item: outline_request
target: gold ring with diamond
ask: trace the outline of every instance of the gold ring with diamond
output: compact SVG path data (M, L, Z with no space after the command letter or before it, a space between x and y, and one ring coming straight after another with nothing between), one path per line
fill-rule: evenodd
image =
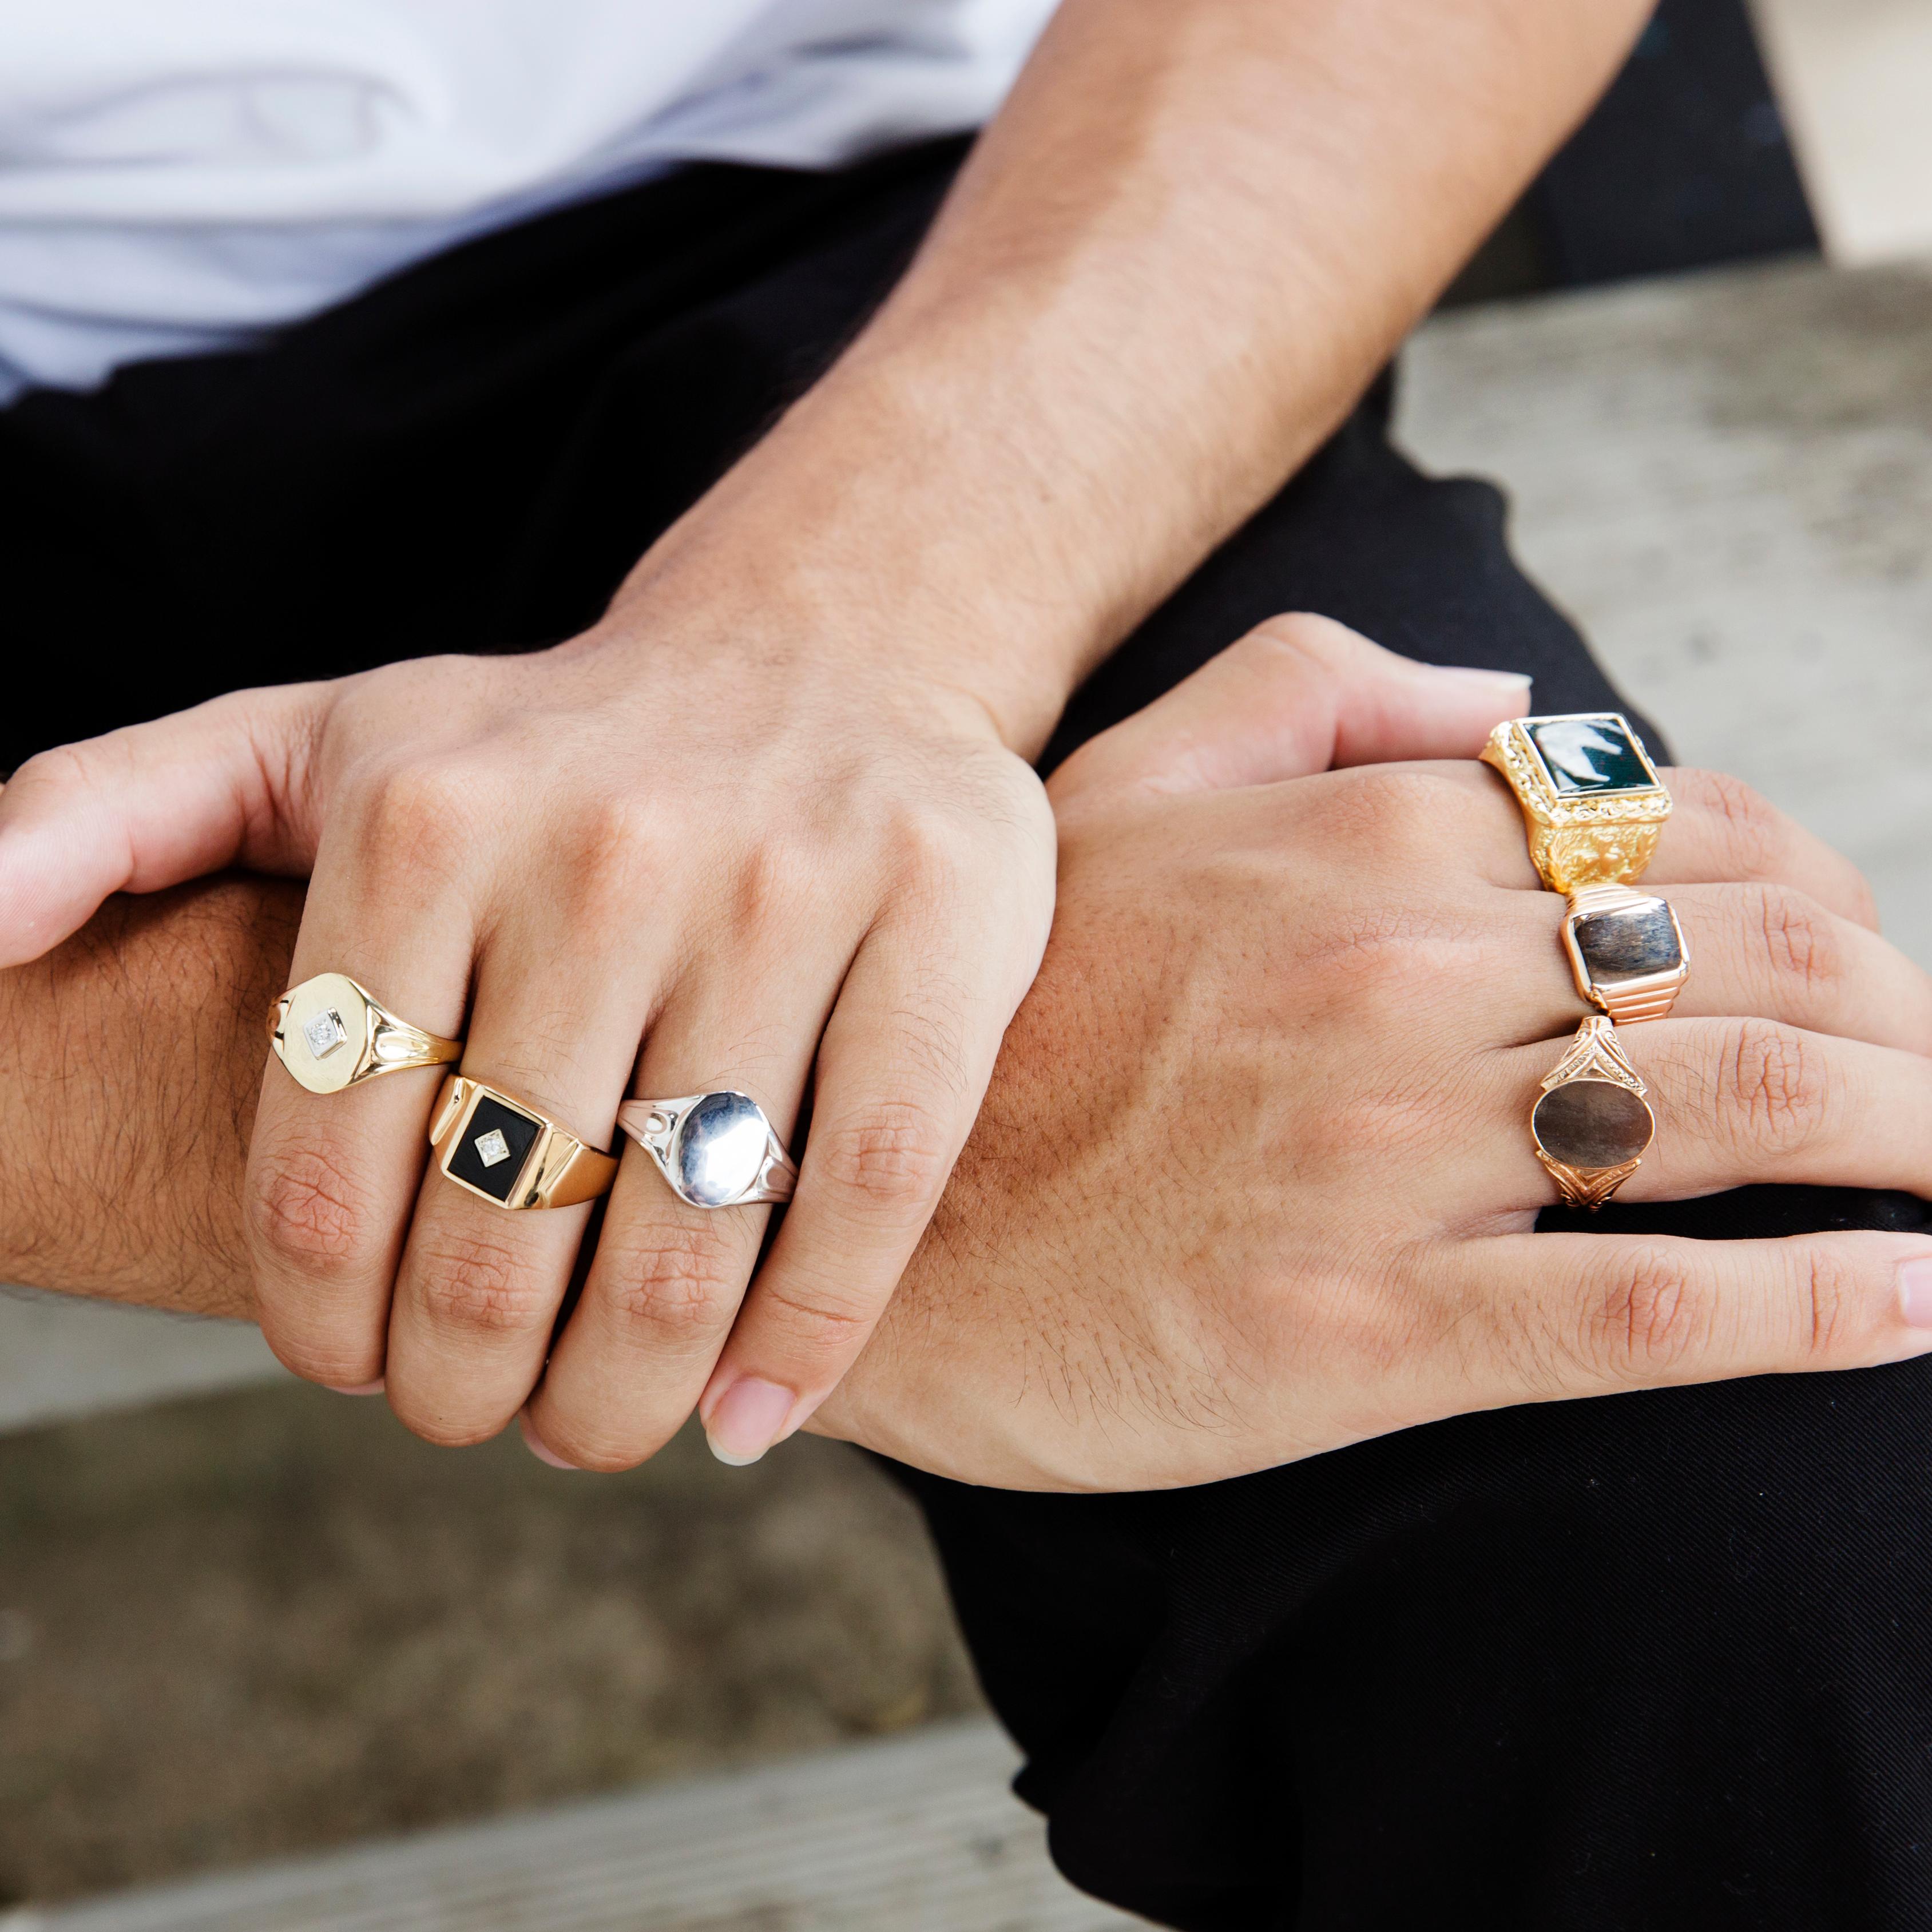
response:
M310 979L281 995L270 1008L267 1026L273 1052L294 1079L311 1094L333 1094L378 1076L407 1070L443 1066L460 1060L464 1043L415 1028L391 1012L352 977L329 972Z
M1564 1204L1594 1210L1604 1204L1636 1170L1655 1133L1655 1120L1646 1098L1648 1088L1622 1049L1612 1021L1594 1014L1582 1022L1559 1062L1544 1078L1531 1117L1531 1132L1536 1156L1556 1181Z
M1548 890L1564 893L1592 885L1635 885L1653 857L1660 830L1671 810L1671 797L1631 727L1619 714L1592 713L1525 718L1496 726L1481 755L1510 784L1526 818L1532 860Z
M499 1208L517 1210L564 1208L593 1200L609 1190L618 1168L617 1159L590 1147L572 1133L524 1102L458 1073L445 1078L428 1133L443 1175L459 1186Z

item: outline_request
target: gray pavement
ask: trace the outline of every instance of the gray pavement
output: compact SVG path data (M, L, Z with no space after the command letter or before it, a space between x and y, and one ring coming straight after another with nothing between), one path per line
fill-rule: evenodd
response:
M0 1912L0 1932L1124 1932L1145 1924L1079 1895L1055 1876L1045 1856L1042 1824L1006 1791L1016 1754L991 1723L972 1720L929 1727L916 1736L669 1787L44 1912Z
M1932 267L1837 272L1807 262L1736 270L1468 310L1440 318L1421 333L1406 358L1400 434L1429 468L1496 477L1513 494L1516 546L1534 574L1578 620L1628 694L1666 731L1679 758L1738 772L1858 861L1874 882L1888 932L1904 949L1932 968Z

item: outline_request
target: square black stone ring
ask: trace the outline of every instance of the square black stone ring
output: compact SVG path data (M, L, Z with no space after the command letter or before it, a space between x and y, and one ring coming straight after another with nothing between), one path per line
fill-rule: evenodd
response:
M1669 1013L1688 976L1688 950L1673 909L1666 900L1617 884L1580 887L1570 892L1561 935L1580 996L1620 1025L1660 1018Z
M578 1137L528 1105L460 1074L446 1078L431 1123L429 1137L445 1178L499 1208L515 1210L574 1206L608 1192L617 1169L616 1158L588 1147Z

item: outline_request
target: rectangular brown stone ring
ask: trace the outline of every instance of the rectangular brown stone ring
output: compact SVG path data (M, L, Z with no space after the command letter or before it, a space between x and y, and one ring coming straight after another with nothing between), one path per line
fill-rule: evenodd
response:
M1673 910L1665 899L1618 885L1598 885L1572 890L1561 937L1580 995L1620 1025L1661 1018L1669 1013L1688 977L1689 966L1687 944Z
M1603 884L1634 885L1649 863L1671 807L1671 797L1631 727L1619 714L1570 714L1509 720L1496 727L1481 756L1508 782L1526 818L1532 860L1548 890L1567 893L1577 887Z
M1622 1049L1612 1020L1594 1014L1584 1021L1558 1064L1544 1080L1530 1120L1535 1155L1556 1184L1565 1205L1595 1210L1607 1202L1637 1168L1654 1135L1654 1118L1647 1102L1646 1084Z

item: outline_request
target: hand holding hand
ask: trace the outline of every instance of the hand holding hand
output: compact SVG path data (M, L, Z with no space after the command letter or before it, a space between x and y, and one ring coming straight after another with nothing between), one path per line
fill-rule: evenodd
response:
M814 658L773 617L727 635L710 604L673 610L664 596L636 598L573 644L528 658L420 660L338 682L250 692L32 760L0 795L0 962L33 958L76 929L111 892L150 890L231 864L313 877L292 974L348 973L414 1024L467 1040L464 1070L527 1101L596 1147L608 1147L620 1102L734 1087L750 1094L790 1139L811 1090L813 1116L797 1197L746 1298L769 1209L688 1208L634 1147L626 1152L568 1350L550 1377L560 1450L604 1466L640 1460L680 1424L700 1398L720 1449L746 1456L797 1426L857 1353L920 1235L973 1119L1002 1033L1035 968L1051 919L1054 830L1042 789L976 700L896 660ZM269 1069L247 1183L260 1316L272 1346L301 1374L338 1386L383 1377L398 1413L433 1439L466 1442L502 1428L536 1382L590 1210L506 1214L423 1170L435 1076L404 1072L320 1098Z
M1215 1480L1461 1412L1673 1382L1894 1361L1932 1348L1932 1243L1868 1231L1734 1243L1529 1232L1554 1189L1531 1150L1530 1106L1584 1012L1557 940L1563 902L1538 888L1516 804L1493 772L1468 762L1324 770L1332 758L1472 755L1481 728L1425 741L1362 696L1387 687L1384 654L1318 619L1267 625L1162 700L1070 759L1050 786L1061 827L1059 901L1052 938L940 1211L884 1324L814 1426L962 1480L1018 1487L1126 1489ZM1677 802L1646 884L1669 890L1695 965L1672 1017L1622 1029L1621 1042L1648 1084L1658 1138L1620 1198L1681 1198L1754 1181L1932 1188L1932 981L1876 934L1869 893L1854 869L1733 780L1681 770L1665 775Z

